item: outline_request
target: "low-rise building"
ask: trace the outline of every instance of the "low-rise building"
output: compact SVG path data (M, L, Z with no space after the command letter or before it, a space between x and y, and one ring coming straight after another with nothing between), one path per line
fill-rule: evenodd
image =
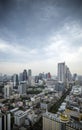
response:
M81 130L82 128L82 124L81 124L77 122L71 122L69 116L66 114L59 114L61 115L54 114L47 112L44 114L43 115L43 130Z
M41 102L40 105L41 110L42 109L46 109L45 110L50 108L51 107L51 103L49 102Z
M17 111L14 113L15 125L20 126L24 124L25 123L25 119L27 116L27 111L24 111L20 110L18 111Z

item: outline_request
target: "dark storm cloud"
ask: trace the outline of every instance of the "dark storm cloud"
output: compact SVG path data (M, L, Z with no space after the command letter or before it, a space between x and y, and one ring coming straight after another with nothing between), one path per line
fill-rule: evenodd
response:
M7 43L9 47L9 44L13 46L19 45L17 48L18 50L20 45L21 46L27 48L26 52L27 50L28 52L28 48L32 49L36 48L39 52L43 59L44 56L42 55L46 52L43 53L43 48L49 44L50 44L49 39L51 37L58 35L58 34L62 36L60 37L71 37L71 35L75 35L75 33L71 31L73 25L74 23L76 27L77 24L79 24L81 29L82 27L82 14L81 16L82 10L82 1L80 0L1 0L0 3L0 39ZM77 41L71 40L73 41L67 44L71 45L69 44L73 45L75 43L78 47L79 44L81 47L81 38L75 40ZM67 25L70 29L71 30L66 31ZM3 55L3 59L5 55L5 52L1 55ZM69 35L68 31L72 32ZM8 56L8 59L11 59L11 57ZM66 27L65 29L65 25L67 23ZM78 33L80 33L79 30ZM76 29L75 32L77 31ZM5 60L7 57L6 55L6 57ZM12 58L13 60L13 55Z
M81 0L69 0L71 1L65 0L11 0L1 0L1 9L0 7L1 12L0 17L1 17L0 24L1 31L0 32L0 37L5 40L9 40L9 42L12 42L12 40L15 42L19 43L28 44L28 46L32 46L30 47L37 45L38 43L42 45L45 43L45 38L46 40L48 36L53 34L53 32L55 32L60 29L61 25L62 27L64 23L64 20L68 17L70 21L71 17L72 19L78 21L79 18L81 21ZM35 45L32 44L34 43Z

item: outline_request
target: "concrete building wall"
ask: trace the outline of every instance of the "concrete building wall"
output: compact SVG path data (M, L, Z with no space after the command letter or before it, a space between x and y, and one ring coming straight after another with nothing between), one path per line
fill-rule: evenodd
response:
M2 130L2 117L0 115L0 130Z
M65 63L58 63L58 82L64 83L65 81L65 70L66 72L65 67Z
M61 130L61 123L50 119L45 117L43 117L43 130Z

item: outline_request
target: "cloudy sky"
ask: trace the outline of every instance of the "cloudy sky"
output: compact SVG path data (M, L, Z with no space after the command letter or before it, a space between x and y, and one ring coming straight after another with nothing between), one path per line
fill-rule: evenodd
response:
M31 68L33 72L33 74L37 74L40 72L51 72L51 74L56 74L57 72L57 63L60 62L64 62L64 60L69 67L72 73L75 73L82 74L82 0L0 0L0 73L9 73L7 74L17 73L21 72L24 68L28 69Z

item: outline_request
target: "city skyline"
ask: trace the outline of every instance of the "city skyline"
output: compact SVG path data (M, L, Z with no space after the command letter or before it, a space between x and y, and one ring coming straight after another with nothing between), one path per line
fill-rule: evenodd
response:
M57 74L57 63L65 61L68 66L69 66L72 73L75 73L82 74L81 65L82 67L82 62L81 58L82 52L82 15L81 17L82 9L82 1L80 0L40 0L33 0L35 1L29 0L12 0L12 2L9 0L8 1L4 0L5 1L0 1L0 18L1 16L0 23L0 73L9 73L7 74L17 73L21 72L21 70L30 68L32 70L33 74L37 74L40 72L51 72L51 74Z

